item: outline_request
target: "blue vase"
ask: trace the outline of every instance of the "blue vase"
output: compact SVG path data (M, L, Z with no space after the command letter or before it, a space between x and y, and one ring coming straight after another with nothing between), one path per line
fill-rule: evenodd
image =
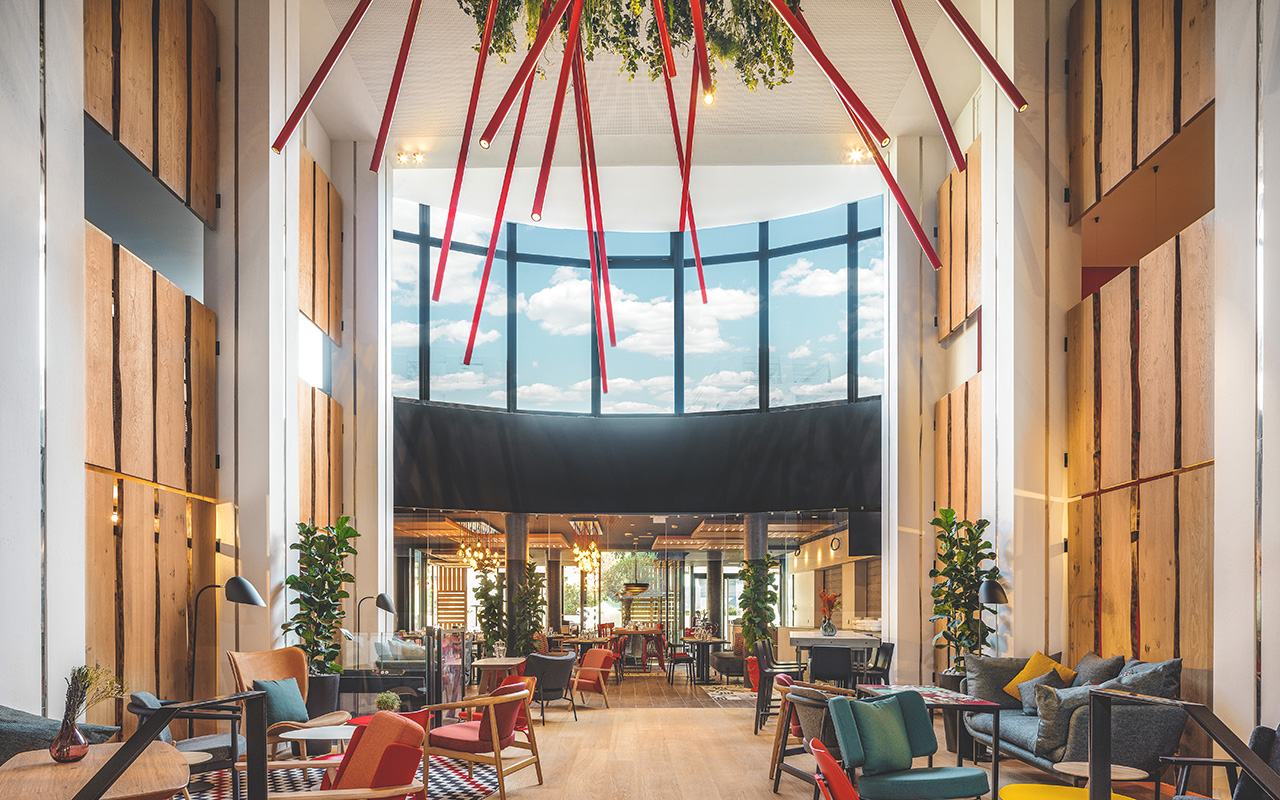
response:
M820 630L822 635L827 636L834 636L837 632L835 627L829 617L824 617Z

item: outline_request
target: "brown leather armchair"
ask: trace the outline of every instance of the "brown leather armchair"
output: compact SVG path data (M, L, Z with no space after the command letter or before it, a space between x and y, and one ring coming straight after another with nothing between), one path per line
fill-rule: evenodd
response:
M238 692L253 691L253 681L283 680L294 677L305 702L308 691L308 677L307 660L304 651L297 647L287 647L273 650L254 652L240 652L228 651L227 655ZM280 735L294 730L344 724L351 719L350 712L336 711L304 722L283 721L267 727L266 740L269 747L285 741Z

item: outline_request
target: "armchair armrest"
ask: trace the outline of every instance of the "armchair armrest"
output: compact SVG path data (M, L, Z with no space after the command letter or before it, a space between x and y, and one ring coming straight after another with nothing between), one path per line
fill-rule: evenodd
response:
M425 706L420 710L437 711L485 707L516 700L526 700L532 696L528 689L517 692L496 696L481 696L458 702L436 704Z
M351 718L350 713L345 711L336 711L304 722L290 721L282 721L269 726L266 732L270 735L277 735L283 732L340 725L347 723Z

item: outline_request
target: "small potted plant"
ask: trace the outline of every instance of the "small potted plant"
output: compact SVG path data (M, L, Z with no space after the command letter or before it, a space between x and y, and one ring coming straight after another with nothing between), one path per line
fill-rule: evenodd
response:
M821 614L823 621L820 630L823 636L834 636L837 631L831 619L835 611L839 606L841 593L830 593L824 589L819 592L821 607Z
M59 763L71 763L83 759L88 753L89 744L77 726L77 721L81 715L99 703L124 697L126 691L123 685L111 671L96 664L92 667L82 666L74 668L66 680L67 688L62 726L50 747L50 756Z
M378 711L388 711L395 712L399 711L401 704L400 698L396 693L389 691L385 691L377 695L375 701L375 705Z

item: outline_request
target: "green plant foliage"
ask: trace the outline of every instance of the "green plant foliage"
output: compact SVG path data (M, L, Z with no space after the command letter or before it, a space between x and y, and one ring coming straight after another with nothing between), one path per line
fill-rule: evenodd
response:
M298 554L298 574L286 576L285 585L296 593L290 604L299 608L293 617L282 625L282 629L298 638L298 645L306 654L312 674L334 674L343 671L338 659L342 648L334 635L346 615L341 602L350 595L343 587L356 579L344 567L345 558L358 552L353 541L361 535L349 524L350 517L339 517L337 525L319 528L312 524L298 522L299 540L289 547Z
M779 562L767 553L763 559L744 560L739 567L738 579L741 583L740 602L742 632L747 654L752 655L755 641L772 638L776 629L774 607L778 600L772 570L777 567Z
M401 701L399 696L393 692L389 691L385 691L377 695L375 701L376 708L381 711L390 711L395 712L399 710L401 705Z
M485 657L493 656L495 643L505 640L507 632L507 622L505 612L505 577L503 573L485 569L477 570L479 583L474 591L474 597L479 602L478 621L483 639L483 649Z
M745 86L753 90L785 84L794 70L793 35L768 0L704 0L704 26L714 81L718 63L730 67ZM645 71L652 81L661 78L664 57L658 23L652 11L652 0L585 0L580 25L584 57L591 61L598 50L621 58L621 72L632 78ZM490 51L503 59L534 40L544 5L548 11L556 0L498 0ZM673 50L690 53L696 46L689 0L663 0ZM460 7L476 20L478 30L482 36L489 0L457 0ZM551 53L558 47L563 54L563 35L567 35L572 6L560 24L562 37L554 37L543 60L543 68L552 63L558 72L560 57ZM792 8L799 9L799 0L787 0Z
M930 577L938 580L930 591L934 601L932 621L942 620L945 627L933 638L935 648L947 648L949 661L955 670L964 672L964 657L969 654L979 654L987 645L990 634L995 631L982 620L983 605L978 602L978 588L984 580L998 580L1001 574L997 566L984 567L982 563L996 559L992 544L983 537L989 521L982 518L976 522L958 521L954 509L941 509L931 524L941 531L936 535L938 550Z
M523 585L517 590L516 599L517 618L509 621L516 655L526 655L536 651L535 635L544 632L544 615L546 604L544 593L546 582L544 577L537 572L536 565L532 562L528 562L526 568Z

